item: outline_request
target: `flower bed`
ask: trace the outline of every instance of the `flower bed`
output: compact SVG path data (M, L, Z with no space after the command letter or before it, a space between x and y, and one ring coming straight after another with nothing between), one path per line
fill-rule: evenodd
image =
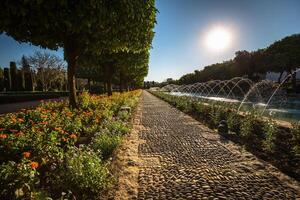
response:
M100 194L111 183L111 175L108 168L112 154L121 141L123 135L129 132L130 128L130 112L121 110L122 105L133 109L137 104L141 91L133 91L120 94L117 93L110 97L91 95L84 93L78 97L79 109L70 110L66 101L58 102L50 102L44 103L35 109L29 110L23 110L17 113L11 113L0 116L0 189L0 199L43 199L47 198L58 199L96 199Z
M162 92L148 91L156 96L166 101L180 110L191 115L195 118L213 129L217 129L221 121L223 120L227 121L229 132L222 135L233 141L245 146L250 151L261 158L270 162L285 173L299 180L300 180L300 123L294 123L291 128L282 127L276 123L274 119L260 117L253 111L241 114L229 106L225 107L224 105L216 103L204 103L200 101L196 101L189 97L181 96L175 96Z

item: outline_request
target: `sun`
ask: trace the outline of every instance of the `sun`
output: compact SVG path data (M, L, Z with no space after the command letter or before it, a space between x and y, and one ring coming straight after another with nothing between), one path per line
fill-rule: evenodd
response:
M232 35L230 31L223 27L215 27L208 31L208 32L205 38L205 46L211 50L217 51L221 51L226 49L230 47L231 42L232 38Z

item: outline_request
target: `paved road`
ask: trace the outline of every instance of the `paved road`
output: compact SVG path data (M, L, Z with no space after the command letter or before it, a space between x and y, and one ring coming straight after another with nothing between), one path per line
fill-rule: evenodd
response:
M21 102L5 104L0 104L0 114L2 114L14 112L20 111L22 109L26 109L33 108L39 105L42 102L39 100L37 101L33 101ZM42 101L53 101L62 100L66 98L64 97L60 98L52 99L46 99Z
M141 125L144 127L139 136L143 142L139 145L139 156L145 160L149 160L148 164L140 167L138 182L139 186L138 191L138 199L282 199L296 199L300 197L297 189L289 186L283 181L272 174L267 169L266 165L255 159L253 155L246 157L239 153L232 150L226 146L219 136L215 137L211 130L202 125L198 122L172 107L170 105L147 92L143 92L142 97L142 114Z

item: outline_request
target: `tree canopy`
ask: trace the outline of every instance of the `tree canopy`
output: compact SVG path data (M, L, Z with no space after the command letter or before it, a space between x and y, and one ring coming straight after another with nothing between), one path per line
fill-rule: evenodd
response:
M91 52L95 55L105 52L111 52L128 51L139 52L150 48L154 34L153 30L155 23L156 10L154 0L87 0L83 1L67 0L54 0L50 1L42 0L25 1L13 0L3 0L0 12L0 33L4 32L10 36L21 42L28 42L45 48L54 49L61 47L64 49L64 55L68 65L68 78L70 93L70 102L71 106L76 107L75 89L75 69L79 58L87 51Z
M97 56L94 56L89 54L85 54L83 60L81 60L79 65L77 69L77 77L82 78L89 78L103 82L107 85L107 91L110 96L112 92L111 87L112 83L119 85L120 90L127 88L129 84L134 86L138 85L142 86L144 77L148 74L149 51L147 50L140 52L132 52L134 51L109 53L109 52L103 53ZM88 68L88 71L84 70Z

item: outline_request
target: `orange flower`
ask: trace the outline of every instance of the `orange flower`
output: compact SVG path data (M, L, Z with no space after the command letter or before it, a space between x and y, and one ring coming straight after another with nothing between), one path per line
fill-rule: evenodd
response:
M47 122L41 122L38 124L43 125L47 125L49 123Z
M0 138L3 139L5 139L9 136L6 134L0 134Z
M72 116L74 114L71 112L67 112L66 115L68 116Z
M11 118L12 122L15 123L17 122L16 118Z
M57 131L62 131L62 128L60 127L55 127L54 130Z
M29 158L31 154L30 152L23 152L23 157L25 158Z
M71 134L69 137L72 139L76 139L78 137L74 134Z
M21 118L20 118L17 120L21 123L23 123L25 120Z
M39 165L38 162L36 162L32 161L30 164L32 169L37 169Z

